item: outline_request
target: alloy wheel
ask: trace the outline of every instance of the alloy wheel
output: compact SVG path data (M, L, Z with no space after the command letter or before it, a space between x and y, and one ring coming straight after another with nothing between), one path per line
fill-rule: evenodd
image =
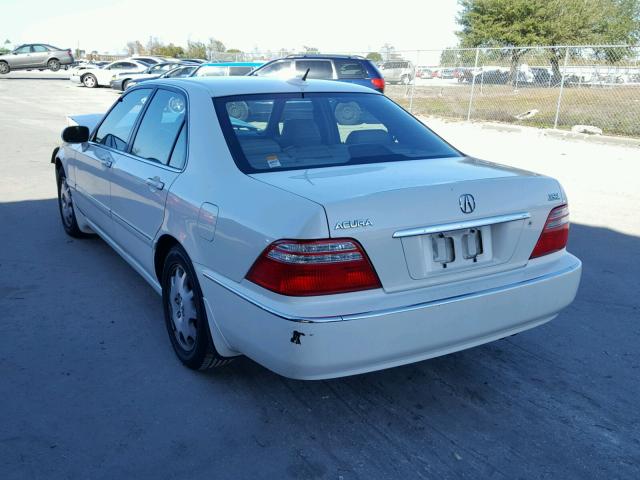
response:
M192 282L187 272L179 265L175 265L169 278L170 288L168 303L173 332L176 339L181 348L188 352L195 348L197 339L197 312L195 304L195 295Z
M64 222L67 227L72 227L73 224L74 214L73 206L70 188L69 188L66 177L63 177L61 181L60 192L60 204L62 216Z

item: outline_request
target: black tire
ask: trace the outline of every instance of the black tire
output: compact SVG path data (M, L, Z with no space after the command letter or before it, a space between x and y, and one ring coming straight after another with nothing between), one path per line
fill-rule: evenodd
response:
M56 59L52 59L48 61L47 65L48 69L54 72L58 71L60 69L61 65L60 66L60 61Z
M97 79L94 74L89 73L82 76L82 82L85 87L90 88L96 88L98 85Z
M407 85L411 83L411 77L408 75L403 75L401 78L401 82L403 85Z
M8 63L4 61L0 61L0 74L8 74L11 70L11 69Z
M217 352L213 343L206 314L202 293L194 269L188 256L182 247L174 246L169 252L165 259L162 275L162 297L166 328L175 353L183 364L192 370L204 370L225 365L230 362L233 358L223 357ZM183 281L184 288L192 293L192 304L187 298L180 295L183 290L175 283L182 273L186 274ZM190 335L185 337L181 331L185 329L191 329L195 334L195 339ZM192 318L193 314L186 317L185 313L194 312L196 318Z
M127 88L130 81L131 80L125 80L122 84L122 91L124 92Z
M84 238L90 235L81 231L78 226L75 214L75 210L71 193L66 183L66 175L62 166L56 167L56 175L58 198L58 203L59 211L63 227L66 233L73 238Z

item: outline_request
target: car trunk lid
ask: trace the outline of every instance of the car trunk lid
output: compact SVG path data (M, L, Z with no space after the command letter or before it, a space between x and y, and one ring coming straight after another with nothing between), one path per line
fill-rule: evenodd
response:
M462 280L520 267L526 263L550 209L562 201L561 190L556 180L529 172L466 157L461 157L274 172L255 174L254 178L321 204L326 212L330 237L353 237L362 244L377 271L385 291L396 291Z

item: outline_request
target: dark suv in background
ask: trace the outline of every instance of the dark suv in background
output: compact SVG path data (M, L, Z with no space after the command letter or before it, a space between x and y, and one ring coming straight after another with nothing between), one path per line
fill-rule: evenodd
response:
M62 49L46 44L26 44L18 47L9 54L0 55L0 74L4 74L8 73L12 70L29 69L43 69L47 68L52 71L58 71L61 66L73 64L74 60L70 49Z
M286 57L271 61L253 71L248 75L263 76L275 76L285 78L290 78L304 74L309 69L308 79L325 79L351 83L362 85L384 93L385 82L381 74L372 62L361 56L331 55L291 55Z

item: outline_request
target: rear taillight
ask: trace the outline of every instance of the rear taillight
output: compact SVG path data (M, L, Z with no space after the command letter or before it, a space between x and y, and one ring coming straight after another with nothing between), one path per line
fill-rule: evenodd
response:
M382 78L372 78L371 81L375 89L379 90L382 93L384 93L385 84L385 80Z
M247 279L267 289L283 295L294 296L308 296L333 294L380 288L380 281L366 254L358 242L352 239L328 239L324 240L282 240L272 243L255 262L247 275Z
M530 257L531 259L543 256L560 250L566 247L569 231L569 212L568 205L562 205L551 210L544 227Z

